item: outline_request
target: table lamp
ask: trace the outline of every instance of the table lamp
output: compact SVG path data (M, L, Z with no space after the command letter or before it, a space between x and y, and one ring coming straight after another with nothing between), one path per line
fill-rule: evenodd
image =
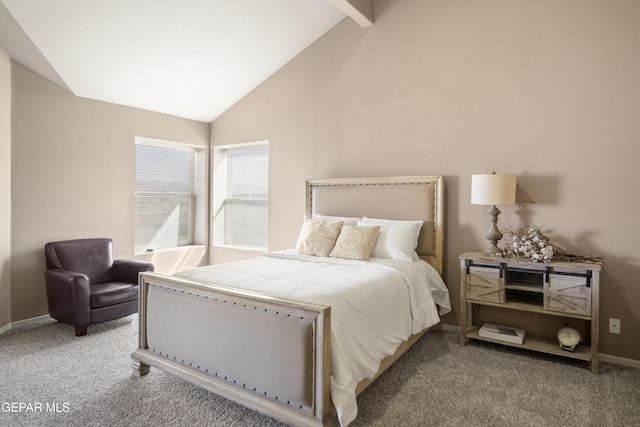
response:
M490 205L488 212L490 217L491 225L485 236L491 244L490 248L485 251L485 255L494 256L502 251L497 245L498 241L503 237L497 226L498 215L502 212L495 205L515 205L516 180L516 176L507 174L497 174L494 172L491 174L476 174L472 175L472 188L471 203L479 205Z

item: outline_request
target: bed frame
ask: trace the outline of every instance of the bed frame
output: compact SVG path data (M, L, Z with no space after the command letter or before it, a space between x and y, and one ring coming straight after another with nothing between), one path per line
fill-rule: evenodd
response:
M330 397L331 348L330 343L331 308L274 297L267 295L152 273L141 273L139 284L139 346L132 354L134 375L142 376L148 373L151 366L164 370L203 388L291 425L314 426L333 425L335 412ZM306 213L309 218L314 214L360 217L364 216L405 220L424 219L417 250L419 256L431 264L442 274L443 262L443 204L444 184L442 176L400 177L308 180L306 186ZM360 393L423 335L426 330L410 337L395 353L382 361L379 370L372 379L362 380L355 393Z

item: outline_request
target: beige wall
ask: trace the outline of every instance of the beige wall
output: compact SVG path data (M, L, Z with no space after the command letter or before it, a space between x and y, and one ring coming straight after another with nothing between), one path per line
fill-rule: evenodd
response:
M456 302L460 277L457 256L464 251L482 249L486 244L483 234L489 224L485 207L470 205L470 174L495 171L518 174L519 199L532 199L536 204L502 209L501 224L517 228L522 220L542 226L555 242L575 251L594 252L606 258L601 291L601 352L640 361L640 265L638 214L640 198L634 188L640 180L639 155L640 125L640 2L633 0L502 1L382 0L375 2L376 22L370 29L362 29L347 18L213 123L210 136L213 145L269 139L270 143L270 250L293 247L304 213L304 179L326 177L443 174L446 180L446 281ZM222 262L244 256L212 247L212 262ZM621 318L622 335L607 333L609 317ZM528 330L542 328L538 318L522 320ZM509 315L486 310L484 320L502 319ZM457 324L456 313L445 316L444 323ZM509 323L519 327L517 319L507 318Z
M203 123L118 105L76 97L14 61L12 71L13 107L12 111L13 131L12 167L11 266L11 320L15 321L48 314L44 282L44 263L43 246L47 241L88 237L110 237L114 239L115 257L120 258L133 257L134 161L134 137L139 136L187 143L207 148L209 143L209 126ZM179 260L164 253L150 258L163 273L177 265L184 267L199 263L205 252L200 250L194 258L194 251L178 251ZM4 144L0 140L0 149L4 150Z
M11 293L10 284L11 214L11 115L11 61L5 51L0 48L0 330L10 322L10 297Z

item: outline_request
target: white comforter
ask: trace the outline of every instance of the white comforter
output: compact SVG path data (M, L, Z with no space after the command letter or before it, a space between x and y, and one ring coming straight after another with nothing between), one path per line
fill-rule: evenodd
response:
M408 262L377 258L361 261L305 256L290 250L267 254L253 259L232 263L202 267L181 272L175 275L194 280L245 289L291 299L331 306L331 330L332 364L331 385L332 397L341 425L345 426L355 419L357 412L355 389L360 380L371 377L377 372L381 360L394 353L397 347L411 335L439 322L437 304L442 315L451 310L448 291L439 274L425 261Z

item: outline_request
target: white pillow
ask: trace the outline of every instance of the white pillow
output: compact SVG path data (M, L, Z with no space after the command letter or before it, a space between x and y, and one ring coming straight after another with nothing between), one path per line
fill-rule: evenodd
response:
M330 222L341 222L344 224L356 225L361 218L357 217L351 217L333 216L323 215L314 213L312 217L314 220Z
M294 247L298 247L301 243L302 239L303 241L305 231L307 227L307 225L309 221L308 217L305 215L303 219L303 223L300 230L296 243Z
M364 217L357 225L380 225L380 229L378 237L371 253L371 256L398 260L415 261L419 259L416 250L420 231L424 221L405 221Z

